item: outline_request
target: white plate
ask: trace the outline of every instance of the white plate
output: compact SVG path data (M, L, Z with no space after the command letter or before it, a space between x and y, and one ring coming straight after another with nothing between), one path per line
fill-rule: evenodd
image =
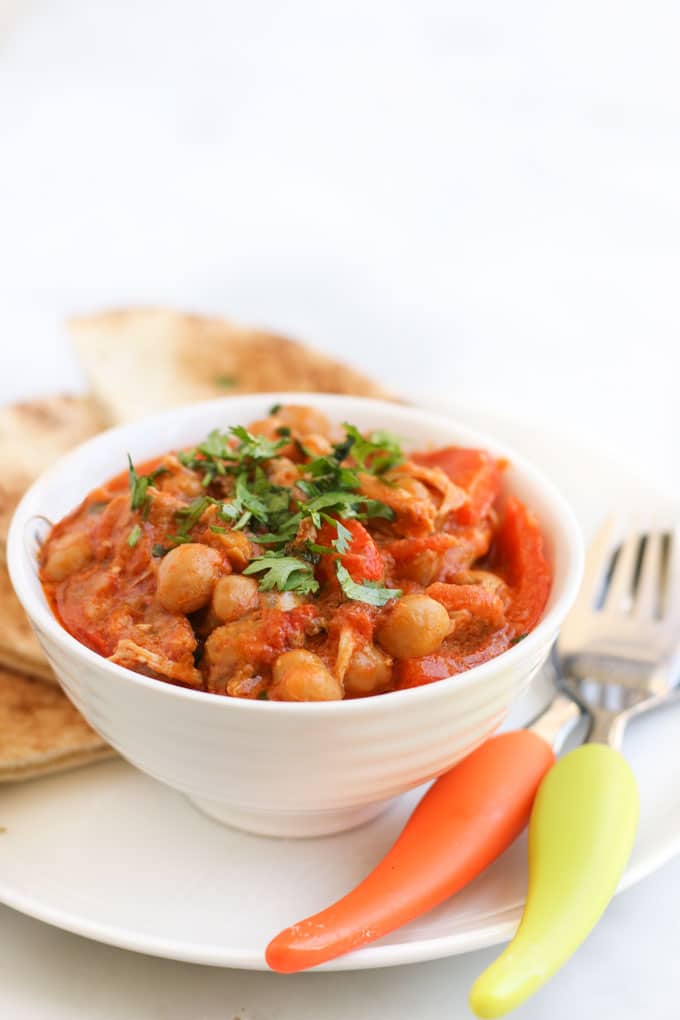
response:
M264 969L264 945L279 929L324 906L354 885L389 847L418 797L418 792L403 796L384 816L366 826L341 836L303 841L268 840L223 827L197 812L186 799L118 761L1 790L0 804L0 902L61 928L107 943L163 957L222 966ZM358 969L403 964L457 954L502 941L512 935L520 914L526 876L524 840L520 840L479 879L439 908L379 942L325 965L323 969ZM680 850L680 760L676 753L680 730L680 703L631 724L625 750L640 783L642 811L636 845L621 887L637 882ZM571 500L588 534L607 507L657 504L661 499L613 464L527 426L456 408L455 416L506 440L552 475ZM550 696L550 678L544 675L510 721L515 724L527 720Z

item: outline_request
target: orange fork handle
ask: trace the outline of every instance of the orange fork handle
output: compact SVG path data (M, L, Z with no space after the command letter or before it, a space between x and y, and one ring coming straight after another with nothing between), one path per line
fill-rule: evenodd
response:
M265 956L270 969L287 974L307 969L365 945L398 928L449 898L493 862L515 839L528 823L532 804L542 778L555 761L553 750L545 740L526 729L493 736L433 784L415 809L393 847L361 883L330 907L282 931L269 943Z

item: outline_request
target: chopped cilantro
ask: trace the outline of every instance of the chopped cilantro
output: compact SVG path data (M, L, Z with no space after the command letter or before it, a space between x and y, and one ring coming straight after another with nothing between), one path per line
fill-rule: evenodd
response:
M333 547L321 545L313 542L307 542L306 548L312 553L318 556L323 555L330 555L335 556L337 550Z
M150 496L148 492L149 487L152 486L156 478L167 471L166 467L161 467L147 475L139 475L134 466L130 455L128 452L128 474L131 497L130 505L132 510L140 510L145 520L148 515L150 504Z
M268 416L273 416L277 414L282 408L282 403L274 403L270 408L268 412Z
M268 550L263 556L252 559L243 572L246 575L265 573L259 582L260 588L265 591L276 589L280 591L291 591L301 594L309 594L317 591L319 586L314 577L312 564L300 558L286 555Z
M525 638L527 637L527 633L523 633L513 637L510 641L510 645L513 646L517 644Z
M285 439L273 441L261 436L254 436L241 426L234 426L227 432L221 432L217 429L213 430L203 442L191 450L179 452L178 457L184 466L203 473L203 485L209 485L219 476L237 473L245 466L250 466L253 462L264 461L273 458L279 449L287 443Z
M190 532L199 520L207 508L213 501L210 497L204 496L193 499L187 506L181 507L175 511L175 518L180 525L179 532L175 535L171 536L171 541L175 544L180 544L191 541L190 536Z
M267 524L268 516L268 507L258 495L248 487L247 475L242 473L237 477L234 496L231 501L223 503L218 515L223 519L232 523L235 530L242 530L249 522L253 518L263 524Z
M348 423L343 423L348 438L353 440L351 451L352 456L360 468L375 474L381 474L403 462L404 458L399 441L387 431L374 431L367 438L362 435L356 427Z
M272 441L261 435L254 436L241 426L235 426L230 429L231 434L240 441L236 451L237 458L241 463L245 460L269 460L287 443L283 439Z
M388 602L401 596L402 590L382 587L376 582L367 581L360 583L355 582L347 570L340 562L336 562L336 572L342 591L348 599L365 603L377 607L382 607Z
M349 552L352 541L352 531L342 523L337 520L334 523L337 530L337 538L333 540L333 547L337 552L342 554Z
M240 425L224 431L215 429L195 448L177 453L180 463L201 474L204 488L220 482L220 490L198 497L176 511L178 533L170 537L171 547L191 540L191 532L209 505L216 506L218 520L210 525L214 533L246 529L261 546L269 547L263 556L253 559L245 573L262 574L260 585L265 591L274 588L307 594L318 590L312 567L321 555L342 555L350 550L352 533L341 521L376 518L394 519L394 511L382 502L365 498L360 492L359 470L381 474L401 461L403 456L398 442L386 432L374 432L365 438L353 425L345 424L345 440L335 444L327 455L314 456L295 440L306 462L299 465L300 476L292 487L273 484L267 474L267 465L291 439L291 429L286 425L277 428L278 439L253 434ZM358 585L347 574L342 588L347 596L378 606L397 595L374 584ZM133 508L148 512L149 498L147 491L158 472L139 477L130 460L130 481ZM324 520L334 523L337 531L331 548L315 544L303 527L307 521L319 529ZM163 555L169 550L162 546L154 546L153 555ZM281 408L275 404L270 413L275 414Z
M354 506L363 499L355 492L344 492L339 490L324 493L312 499L302 507L303 512L310 517L317 528L321 526L321 516L320 511L327 511L331 510L346 517L355 515Z
M130 548L134 548L139 540L142 534L142 530L139 524L135 524L131 530L127 541Z
M357 515L363 518L383 518L389 520L394 520L396 516L395 512L392 508L380 501L371 499L366 499L361 501L364 513Z
M285 518L277 529L257 535L257 541L262 544L270 545L279 545L291 542L295 539L303 519L302 513L298 512Z
M268 692L266 689L262 689L264 690L259 691L255 698L258 700L269 700Z
M152 556L156 558L162 557L171 550L159 543L154 543L151 550Z

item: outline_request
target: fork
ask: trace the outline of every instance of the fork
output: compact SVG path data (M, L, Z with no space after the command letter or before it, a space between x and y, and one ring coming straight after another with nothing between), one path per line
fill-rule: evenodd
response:
M565 963L594 927L615 892L632 849L638 817L638 793L633 773L620 752L625 728L630 718L662 703L673 690L680 658L680 532L676 529L625 524L622 518L610 518L589 550L582 589L557 641L559 686L561 690L547 715L533 728L540 733L546 719L569 718L569 697L588 713L591 720L587 744L565 755L549 772L540 787L531 814L529 830L529 889L519 930L503 953L476 981L469 996L472 1009L480 1017L498 1017L525 1001Z

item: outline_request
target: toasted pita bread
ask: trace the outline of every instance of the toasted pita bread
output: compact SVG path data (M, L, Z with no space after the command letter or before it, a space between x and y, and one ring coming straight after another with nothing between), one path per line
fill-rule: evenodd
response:
M59 687L0 669L0 782L13 782L68 769L113 756L113 752L88 725Z
M90 400L86 398L55 396L0 408L0 562L4 562L7 532L14 508L28 486L63 453L94 434L103 427L99 416Z
M13 590L5 564L0 564L0 666L41 678L56 685L56 679L30 625L27 617Z
M116 311L72 320L69 324L75 347L94 395L110 423L133 421L147 414L183 404L230 394L283 390L339 393L388 398L395 398L392 394L356 371L304 345L267 332L237 326L223 320L160 310L140 310Z

